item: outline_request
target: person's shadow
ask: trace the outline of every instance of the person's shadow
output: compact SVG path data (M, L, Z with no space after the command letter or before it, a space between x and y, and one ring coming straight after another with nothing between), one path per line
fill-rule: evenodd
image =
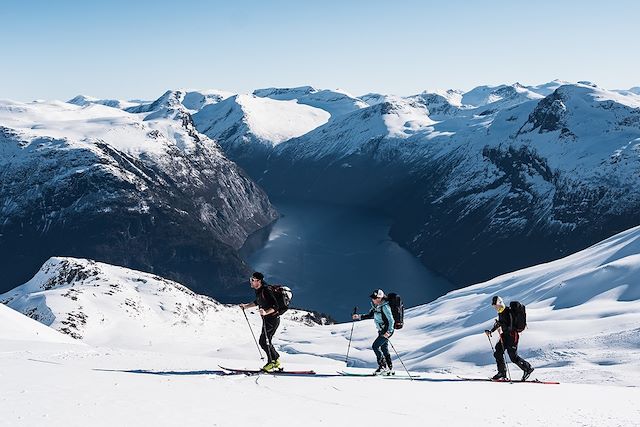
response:
M209 375L227 375L229 374L222 370L210 370L188 371L158 371L138 369L134 370L101 369L93 369L94 371L113 372L117 372L139 374L157 375L166 376L186 376Z

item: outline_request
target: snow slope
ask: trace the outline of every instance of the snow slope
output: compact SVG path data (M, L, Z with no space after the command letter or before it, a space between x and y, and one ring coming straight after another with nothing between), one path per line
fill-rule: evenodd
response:
M246 137L252 137L256 141L269 146L274 146L286 140L302 135L327 122L330 116L328 112L317 108L299 104L292 100L276 100L250 95L235 95L219 103L206 106L194 115L194 122L199 131L214 139L219 140L226 150L230 150L236 145L245 143Z
M365 102L342 90L319 90L309 86L294 88L274 88L258 89L253 92L254 96L269 98L276 100L295 100L300 104L308 105L329 112L332 120L338 116L349 113L368 106Z
M74 343L73 338L60 333L10 308L3 304L0 304L0 325L3 325L0 329L0 341L30 341L56 343Z
M59 349L9 353L0 351L0 373L3 391L0 406L3 415L0 424L8 426L111 426L115 425L194 426L275 426L303 424L307 426L348 426L360 419L374 418L376 423L392 425L503 426L523 425L530 426L638 426L640 389L600 385L566 384L552 386L457 382L449 376L431 375L422 381L393 380L376 378L295 377L245 376L224 377L215 375L218 358L135 352L101 348L82 351Z
M410 369L489 376L496 368L484 330L492 327L496 312L489 306L493 295L500 295L507 301L518 300L527 306L528 327L521 335L520 354L532 363L539 377L556 379L564 382L603 383L637 386L640 382L640 227L636 227L565 258L497 277L489 281L451 292L431 303L407 310L405 314L405 327L394 336L393 341L404 362ZM329 357L340 352L341 345L336 342L317 344L325 328L306 331L306 337L284 335L293 353L323 354ZM357 323L350 353L356 366L373 366L374 358L369 346L374 326ZM515 365L510 364L511 374L516 377L522 374ZM349 328L342 326L342 333L347 336Z
M314 369L321 374L314 377L222 376L218 366L255 367L260 365L245 321L236 307L226 307L193 294L178 284L144 274L84 260L52 259L11 304L42 298L53 310L78 304L94 315L97 309L109 312L104 318L123 320L116 334L103 327L101 332L107 339L98 347L42 343L25 348L16 347L0 333L1 425L176 425L251 425L282 426L283 418L271 415L286 402L286 423L304 420L305 425L351 425L360 416L375 417L376 422L408 425L443 424L457 426L525 425L530 426L639 426L640 333L640 227L627 231L566 258L513 273L448 294L431 303L407 310L404 329L394 335L392 342L407 367L420 376L412 381L406 379L333 377L343 366L352 324L313 326L285 318L275 341L286 367L293 369ZM517 299L527 304L529 327L521 336L520 353L536 367L533 377L561 380L561 385L511 384L460 381L456 375L487 377L495 370L484 329L490 326L496 313L488 306L492 295L498 293L508 300ZM360 373L372 370L372 352L369 347L375 332L371 321L354 324L349 365L365 366L369 369L346 368ZM20 320L0 309L3 327L13 328ZM61 275L64 264L80 268ZM166 344L154 341L164 329ZM79 293L63 302L64 295L75 289ZM92 296L112 288L113 295ZM177 302L185 303L181 310L171 310ZM126 304L137 297L145 304ZM98 335L87 334L82 340L94 340ZM394 353L396 371L403 371ZM249 313L255 331L257 317ZM203 322L211 322L216 328L207 329ZM516 367L510 363L512 376L517 376ZM134 325L136 321L147 326L148 330ZM369 291L363 288L363 301Z

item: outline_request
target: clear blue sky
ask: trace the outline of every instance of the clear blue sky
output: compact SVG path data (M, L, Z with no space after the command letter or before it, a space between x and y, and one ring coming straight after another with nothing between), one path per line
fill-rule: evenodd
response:
M550 1L370 0L261 0L192 1L138 0L3 0L0 6L0 98L26 101L38 98L66 100L79 93L98 97L153 99L169 88L214 88L244 93L259 87L311 85L321 88L342 88L356 95L372 92L406 95L430 88L451 88L468 89L481 84L519 83L538 84L557 78L571 81L588 80L610 89L640 86L640 23L640 3L631 0L585 1L561 0Z

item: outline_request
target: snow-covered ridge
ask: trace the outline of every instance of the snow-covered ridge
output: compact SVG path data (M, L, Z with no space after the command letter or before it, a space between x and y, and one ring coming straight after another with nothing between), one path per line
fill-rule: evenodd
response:
M119 109L125 109L137 106L141 102L119 100L117 99L101 99L93 97L82 95L78 95L66 102L68 103L80 106L86 106L90 104L99 104Z
M330 114L323 110L298 103L294 100L276 100L249 95L236 95L216 104L206 106L193 116L196 127L210 138L218 140L227 150L247 144L251 137L256 143L274 146L286 140L305 134L328 121Z
M188 129L184 129L181 123L176 122L170 118L144 121L139 117L122 110L92 103L81 106L56 101L33 103L20 103L0 102L0 124L18 131L26 138L51 137L65 140L77 146L91 147L91 140L104 142L119 150L135 155L161 155L173 148L184 150L192 150L195 146L190 137ZM210 143L213 149L214 144Z
M276 100L296 100L299 104L303 104L322 109L330 113L332 119L338 116L349 113L368 106L368 104L345 91L339 89L333 90L319 90L309 86L294 88L274 88L258 89L253 92L254 96L269 98Z
M146 113L155 112L159 110L176 110L185 109L191 113L197 112L199 110L208 105L214 104L232 96L233 93L216 89L202 90L176 89L178 90L169 90L152 102L148 103L144 103L125 109L129 112L134 113Z
M234 337L247 327L242 311L238 306L223 305L209 297L197 294L180 284L155 275L84 259L68 258L50 258L30 281L0 296L0 302L54 329L91 345L104 345L126 348L148 349L152 347L170 350L172 345L180 344L187 347L175 350L185 352L190 349L229 346L236 343ZM307 312L291 309L282 317L286 327L307 327L317 325L315 316ZM255 295L247 284L246 301L252 301ZM255 331L261 330L255 316L251 315ZM243 335L250 340L249 333Z
M394 97L384 102L340 116L324 125L298 138L286 142L279 146L275 152L277 156L284 158L320 158L328 156L343 157L367 148L369 142L385 138L396 140L402 140L423 132L429 132L436 122L429 118L425 107L421 102Z

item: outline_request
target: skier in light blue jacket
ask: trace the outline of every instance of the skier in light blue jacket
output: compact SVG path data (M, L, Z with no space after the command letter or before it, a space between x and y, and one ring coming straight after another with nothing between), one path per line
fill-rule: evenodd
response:
M372 309L366 314L355 314L352 316L353 320L360 320L373 318L378 331L378 336L372 344L372 348L376 356L378 364L378 369L373 373L376 375L391 375L394 373L390 354L388 349L389 339L394 331L394 318L389 303L385 298L384 291L376 288L370 296L372 303Z

